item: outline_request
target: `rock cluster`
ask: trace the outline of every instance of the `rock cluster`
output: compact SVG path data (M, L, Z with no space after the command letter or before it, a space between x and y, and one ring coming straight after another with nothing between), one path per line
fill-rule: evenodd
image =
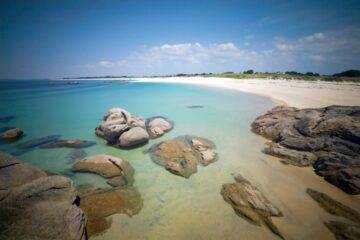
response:
M163 118L153 118L145 127L145 119L141 116L133 116L127 111L123 109L119 108L111 108L108 112L103 121L100 125L96 127L95 131L96 135L105 139L109 144L122 148L131 148L139 146L147 143L149 139L149 133L152 138L158 137L162 135L166 132L171 130L172 127L170 123Z
M309 188L306 191L310 197L314 200L327 212L333 215L339 216L344 218L354 223L351 224L339 221L328 221L324 223L327 228L335 235L336 239L343 240L348 239L346 240L351 240L360 239L360 213L344 205L325 194Z
M132 186L134 179L134 170L132 166L126 161L116 157L108 155L99 155L80 160L72 166L72 172L86 172L95 173L100 175L108 179L107 182L110 185L114 187L119 186Z
M239 175L235 177L236 183L231 183L223 184L222 188L221 193L225 201L229 203L232 207L237 215L243 218L250 223L259 226L264 225L268 227L272 232L283 238L280 232L277 228L272 222L271 217L279 217L283 216L282 212L275 206L255 187L249 182L245 179Z
M360 194L360 106L332 106L316 109L299 109L291 107L279 106L274 108L265 114L257 118L252 124L253 131L273 141L264 149L265 153L280 157L287 163L298 166L313 166L317 174L324 177L325 180L337 186L349 194Z
M12 156L0 151L0 239L57 239L82 240L86 239L85 228L87 220L85 215L81 209L75 204L77 198L71 180L61 176L48 176L44 171L19 162Z
M151 147L150 152L152 160L156 163L165 167L169 171L174 174L182 176L187 178L193 173L197 172L197 165L201 163L204 167L213 162L217 159L217 154L214 150L215 146L212 142L204 138L187 135L181 136L174 139L165 141L155 145Z

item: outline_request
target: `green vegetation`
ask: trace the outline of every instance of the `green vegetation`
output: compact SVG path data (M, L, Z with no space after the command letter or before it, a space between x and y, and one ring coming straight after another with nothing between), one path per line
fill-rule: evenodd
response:
M355 82L360 83L360 70L350 70L339 73L332 75L321 75L317 73L311 72L302 73L294 71L288 71L284 73L280 72L274 72L276 73L268 72L263 73L259 72L255 72L251 69L245 71L242 73L236 73L231 71L220 73L197 73L191 74L181 73L174 75L163 75L145 76L148 77L192 77L196 76L209 77L219 77L223 78L244 79L278 79L295 80L318 81L325 81L344 82L342 81ZM79 77L75 79L83 79L104 78L108 79L115 78L131 78L137 76L103 76L99 77ZM71 78L63 78L66 79L73 79Z
M360 71L358 70L349 70L339 73L332 75L335 77L360 77Z

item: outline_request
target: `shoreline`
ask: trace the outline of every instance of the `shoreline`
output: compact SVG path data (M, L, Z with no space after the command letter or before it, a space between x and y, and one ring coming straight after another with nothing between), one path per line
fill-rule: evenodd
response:
M352 105L350 106L360 105L360 85L352 83L340 82L309 81L301 80L281 80L259 79L243 79L241 80L225 78L184 77L170 77L168 78L133 78L129 79L139 82L166 83L175 83L188 84L229 89L256 94L257 95L268 97L279 105L286 105L299 108L315 108L324 107L332 105Z

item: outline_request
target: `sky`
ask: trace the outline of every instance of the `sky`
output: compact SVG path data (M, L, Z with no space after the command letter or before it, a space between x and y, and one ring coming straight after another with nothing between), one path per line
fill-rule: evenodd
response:
M261 72L293 71L331 74L350 69L360 69L360 0L279 1L275 0L251 1L226 0L190 1L169 1L148 0L117 1L103 0L93 1L70 0L55 1L49 0L0 0L0 79L26 79L89 76L120 75L162 75L182 73L217 73L229 71L238 72L250 69Z

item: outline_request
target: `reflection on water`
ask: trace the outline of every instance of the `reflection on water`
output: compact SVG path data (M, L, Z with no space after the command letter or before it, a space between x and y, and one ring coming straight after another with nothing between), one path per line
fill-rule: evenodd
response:
M323 224L323 220L333 218L321 209L305 192L308 187L324 192L339 201L356 209L360 209L359 198L347 195L315 175L310 168L298 168L281 164L277 159L260 153L264 145L262 138L251 133L250 124L259 115L263 113L274 105L270 100L262 97L232 91L175 84L156 84L128 82L124 84L117 82L81 81L76 85L53 81L36 81L4 82L0 81L0 108L1 116L16 116L7 123L0 123L0 128L10 126L19 127L24 130L25 135L17 144L52 135L61 135L61 139L76 139L96 141L96 145L84 149L88 156L107 154L129 161L135 170L135 186L143 201L142 209L135 215L115 214L105 220L113 223L103 234L93 236L91 239L184 239L278 239L267 229L252 225L237 216L231 207L223 199L220 193L223 184L233 182L231 173L240 173L267 196L283 213L284 217L272 219L286 239L333 239L332 235ZM174 129L162 137L150 140L149 144L133 150L121 150L107 145L105 141L95 136L94 129L99 123L106 112L113 107L121 107L128 110L135 115L142 115L147 118L155 116L163 116L174 121ZM204 137L214 142L219 157L217 161L201 169L188 179L173 175L151 160L147 150L154 144L186 134ZM22 152L18 159L51 172L63 174L73 179L75 185L90 184L97 188L110 188L105 179L95 174L72 173L70 169L75 159L84 153L73 153L74 149L65 148L43 149L36 148L31 151ZM13 143L0 146L8 152L19 151ZM191 108L187 106L207 106L202 108Z

